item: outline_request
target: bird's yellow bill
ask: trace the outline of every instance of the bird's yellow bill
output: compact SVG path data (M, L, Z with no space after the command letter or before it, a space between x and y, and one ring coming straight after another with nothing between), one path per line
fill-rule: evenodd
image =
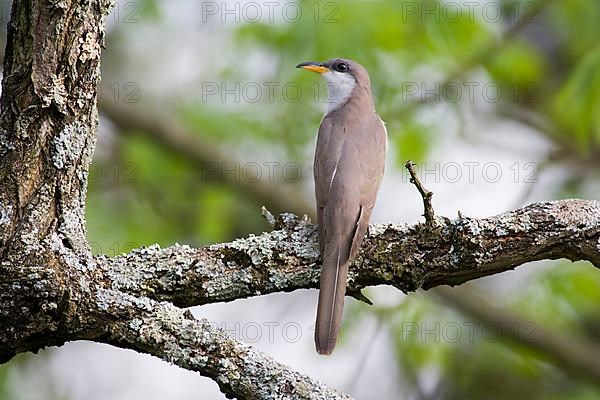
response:
M302 68L303 69L321 74L326 72L330 70L328 68L321 65L315 64L305 63L307 64L302 64L298 65L298 68Z
M301 68L308 70L313 72L320 73L320 74L328 71L328 68L321 66L311 65L307 65L309 66L302 66Z

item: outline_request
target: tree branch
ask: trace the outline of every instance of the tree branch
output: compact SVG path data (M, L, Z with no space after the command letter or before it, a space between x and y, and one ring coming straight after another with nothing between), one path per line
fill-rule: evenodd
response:
M127 295L121 292L110 290L98 290L97 299L99 307L106 311L100 318L108 321L107 335L98 339L103 342L153 355L186 369L198 372L214 380L228 397L244 399L317 399L348 400L350 397L327 387L321 383L298 373L258 351L252 346L239 342L205 319L197 320L190 313L167 303L159 303L152 300Z
M600 201L572 200L537 203L490 218L478 219L461 217L453 220L439 218L434 229L424 225L372 225L360 251L350 268L348 280L349 290L355 292L372 285L391 285L405 292L442 285L455 285L474 279L509 270L529 261L549 259L587 260L600 267ZM103 280L112 288L137 296L147 296L157 300L170 301L182 307L224 301L276 292L318 287L319 261L316 227L309 222L287 214L280 216L272 232L198 249L177 245L164 249L154 246L139 249L115 258L97 257L96 261L103 271Z

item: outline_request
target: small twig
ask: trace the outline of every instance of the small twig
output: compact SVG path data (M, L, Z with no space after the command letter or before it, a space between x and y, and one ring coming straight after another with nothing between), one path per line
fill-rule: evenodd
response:
M373 306L373 304L371 300L363 294L361 290L354 290L350 288L348 288L346 294L346 295L351 297L368 305Z
M262 206L261 209L261 213L262 215L270 226L273 227L275 226L276 222L276 220L272 213L264 206Z
M431 201L433 193L425 188L417 176L414 168L415 164L410 160L405 163L405 166L409 172L411 177L410 182L414 184L418 190L422 197L424 206L424 215L427 225L435 225L434 212Z

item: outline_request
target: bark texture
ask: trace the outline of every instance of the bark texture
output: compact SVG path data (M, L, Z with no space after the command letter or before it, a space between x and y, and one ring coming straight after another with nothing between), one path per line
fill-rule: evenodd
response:
M103 18L109 9L109 1L16 1L13 5L7 35L7 45L4 62L0 122L0 326L6 327L0 336L0 360L7 360L17 352L54 344L60 344L76 335L90 335L89 331L95 329L86 316L78 313L77 304L86 304L93 289L92 275L85 275L93 267L93 259L86 241L84 213L88 168L92 158L97 128L96 89L99 79L100 51L104 35Z
M349 269L348 287L351 295L368 286L391 285L405 292L442 285L456 285L466 281L512 269L529 261L564 258L572 260L587 260L600 267L600 201L572 200L537 203L493 217L482 219L462 217L452 220L438 217L433 227L426 224L409 225L397 224L371 225L360 252ZM96 257L97 264L102 269L105 280L114 290L122 290L136 296L144 296L186 307L302 288L318 288L320 264L316 226L291 214L283 214L277 220L273 231L200 249L179 245L162 249L156 246L139 249L115 258Z
M194 319L183 307L295 289L318 287L319 259L315 225L289 214L280 215L271 232L201 249L178 245L163 249L153 245L119 257L93 256L86 241L84 211L88 169L94 149L97 123L96 90L99 79L100 52L104 36L103 19L112 5L106 0L15 0L8 29L0 121L0 362L6 362L19 353L81 339L94 340L151 354L214 379L226 395L243 399L347 399L344 395L292 370L231 337L207 321ZM370 285L389 284L406 291L446 284L455 284L504 271L533 260L561 258L588 260L600 267L600 203L596 201L568 200L536 204L487 219L460 218L453 220L437 218L433 225L373 225L360 253L351 267L348 292L359 298L359 290Z

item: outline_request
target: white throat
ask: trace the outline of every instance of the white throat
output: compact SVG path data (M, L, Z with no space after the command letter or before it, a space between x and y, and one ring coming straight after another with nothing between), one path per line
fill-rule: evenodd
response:
M322 74L325 78L327 82L328 97L327 101L328 107L326 115L344 105L348 100L356 84L355 78L351 75L347 73L342 73L335 71L329 71Z

